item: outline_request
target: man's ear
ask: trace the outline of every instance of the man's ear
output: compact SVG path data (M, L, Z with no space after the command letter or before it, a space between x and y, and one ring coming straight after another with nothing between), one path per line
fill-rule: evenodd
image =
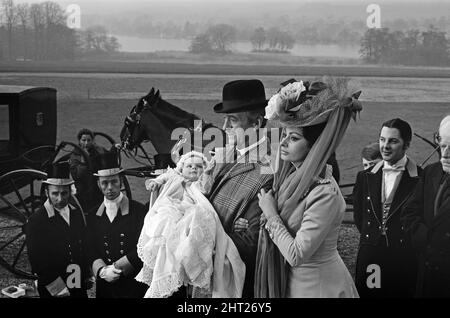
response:
M49 198L48 187L46 186L45 185L45 189L44 189L46 197Z
M264 120L263 116L259 115L256 120L256 124L255 122L254 126L256 129L262 128L263 124L263 120Z

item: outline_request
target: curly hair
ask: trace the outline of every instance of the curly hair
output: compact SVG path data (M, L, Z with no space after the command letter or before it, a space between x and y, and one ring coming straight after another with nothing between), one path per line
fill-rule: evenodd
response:
M94 139L94 135L93 131L90 131L92 130L86 128L82 128L77 134L77 140L79 141L82 137L83 135L87 135L91 136L92 139Z

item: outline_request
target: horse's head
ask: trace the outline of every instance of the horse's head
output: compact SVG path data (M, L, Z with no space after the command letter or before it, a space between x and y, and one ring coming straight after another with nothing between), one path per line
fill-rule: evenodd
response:
M129 150L132 150L139 146L147 137L146 133L141 124L141 119L142 115L148 108L156 105L160 99L160 95L159 90L155 92L153 86L149 93L145 96L139 99L138 103L132 108L129 114L124 121L124 125L121 131L120 136L122 147Z

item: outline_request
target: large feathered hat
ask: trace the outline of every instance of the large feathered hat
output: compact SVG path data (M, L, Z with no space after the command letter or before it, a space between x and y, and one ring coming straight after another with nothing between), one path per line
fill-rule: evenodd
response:
M323 123L327 121L332 111L338 107L349 107L355 114L363 108L358 100L361 92L351 88L349 84L349 80L345 78L323 77L321 80L310 82L297 81L289 80L285 86L280 89L278 93L272 96L266 108L266 118L274 122L279 122L281 126L290 126L303 127L315 125Z

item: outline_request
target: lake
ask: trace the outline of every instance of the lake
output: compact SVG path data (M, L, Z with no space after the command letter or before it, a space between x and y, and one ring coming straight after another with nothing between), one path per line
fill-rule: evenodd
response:
M128 52L146 52L169 51L189 51L190 40L184 39L169 39L147 38L142 38L136 37L115 35L121 45L121 51ZM359 58L359 46L344 46L329 44L331 45L309 45L295 44L293 49L290 51L291 55L302 56L329 57L354 58ZM245 53L252 51L252 46L250 42L236 42L233 46L233 51Z

